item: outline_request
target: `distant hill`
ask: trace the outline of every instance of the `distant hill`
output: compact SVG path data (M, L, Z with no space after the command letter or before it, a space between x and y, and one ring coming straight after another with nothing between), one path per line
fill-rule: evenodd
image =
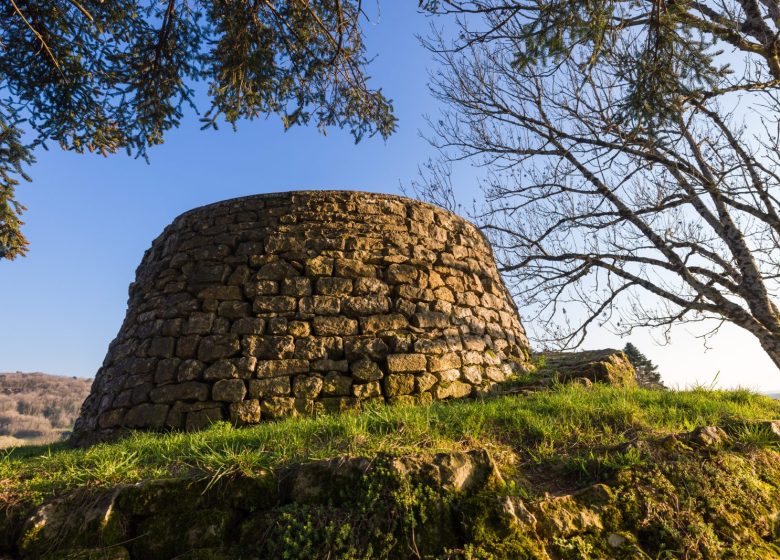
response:
M89 393L92 379L59 376L42 373L17 373L0 373L0 448L26 444L41 444L60 440L68 435L78 415L81 404Z

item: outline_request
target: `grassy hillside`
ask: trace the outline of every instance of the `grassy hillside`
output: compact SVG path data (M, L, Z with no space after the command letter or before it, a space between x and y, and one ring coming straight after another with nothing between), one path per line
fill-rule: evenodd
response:
M38 444L58 441L71 429L78 415L81 404L89 393L91 379L58 376L41 373L0 373L0 448L23 444Z
M184 479L204 482L203 496L210 488L276 476L288 469L326 458L368 457L371 464L384 465L390 457L432 457L436 454L484 449L494 459L501 476L474 496L445 498L436 490L418 491L419 483L402 485L378 502L368 475L367 487L336 504L255 504L244 513L231 509L219 526L224 539L206 555L181 558L236 558L229 546L246 546L246 515L263 507L263 533L293 540L284 546L285 558L364 558L360 537L366 531L380 530L393 503L407 514L386 536L383 552L373 549L374 557L415 558L414 546L443 542L440 552L426 557L577 559L602 558L670 559L675 558L780 558L780 437L770 421L780 419L780 402L745 391L658 391L597 386L563 386L525 396L512 396L473 402L453 402L414 407L381 407L340 415L292 419L240 429L221 423L204 432L188 434L139 434L120 442L75 451L62 446L14 449L0 456L0 503L15 516L54 496L62 496L75 489L96 491L142 480ZM459 528L453 535L423 537L419 531L431 520L430 500L451 505ZM139 536L121 538L141 539L116 558L156 557L142 540L156 534L151 529ZM245 558L266 558L279 543L251 532L256 553ZM296 536L278 534L281 526L293 528ZM137 519L126 527L148 527ZM226 506L224 497L208 510ZM183 497L169 502L189 503ZM169 546L182 546L180 539Z

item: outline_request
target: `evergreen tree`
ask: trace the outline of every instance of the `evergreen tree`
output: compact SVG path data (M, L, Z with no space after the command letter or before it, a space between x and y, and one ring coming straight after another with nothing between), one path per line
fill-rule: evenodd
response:
M664 387L658 372L658 367L649 359L635 346L628 341L623 350L636 370L638 384L643 387L654 388Z
M335 126L349 129L357 141L366 135L388 136L396 128L391 104L379 90L370 88L365 73L367 62L360 19L364 16L360 0L70 0L8 0L0 9L0 260L23 255L27 247L19 218L24 209L13 192L20 178L28 179L25 169L34 161L33 148L50 142L77 152L93 152L105 155L121 151L145 158L148 147L162 143L165 132L179 125L185 108L194 106L196 81L206 82L210 103L202 119L204 128L275 114L280 115L286 127L313 122L320 128Z

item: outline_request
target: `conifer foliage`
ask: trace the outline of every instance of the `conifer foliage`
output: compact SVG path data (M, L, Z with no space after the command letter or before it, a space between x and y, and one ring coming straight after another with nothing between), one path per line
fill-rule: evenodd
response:
M629 359L635 370L637 375L637 381L640 386L650 388L658 388L663 387L661 377L658 371L658 367L649 359L632 343L628 342L623 349L623 351Z
M148 147L162 143L165 132L179 125L185 109L194 106L195 82L206 82L211 103L203 115L204 128L277 113L287 127L311 122L321 128L335 126L349 129L357 142L366 135L388 136L396 128L390 100L368 85L361 19L364 14L359 0L9 0L0 6L0 258L10 259L25 254L27 246L19 219L23 209L14 192L20 178L28 179L24 169L32 163L34 147L51 143L76 152L94 152L105 155L122 150L145 158Z

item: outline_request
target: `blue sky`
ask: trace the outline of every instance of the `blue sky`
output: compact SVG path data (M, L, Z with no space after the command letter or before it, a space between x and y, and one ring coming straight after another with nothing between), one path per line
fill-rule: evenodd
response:
M165 145L152 149L150 164L120 155L107 158L69 153L54 148L37 153L38 161L30 170L34 182L19 187L19 199L28 206L26 232L31 243L30 256L10 262L0 260L0 292L3 296L0 330L0 371L41 371L66 375L93 376L124 317L128 286L145 250L168 223L181 212L210 202L255 193L314 188L335 188L397 193L416 176L418 165L434 153L420 134L426 127L423 115L438 110L427 89L429 57L414 36L426 31L429 20L415 12L416 2L382 2L380 15L366 26L368 51L377 55L370 69L373 79L394 102L400 128L390 139L372 138L355 145L347 132L331 129L325 136L313 128L295 128L285 133L277 117L240 125L238 130L201 131L195 114L166 137ZM681 326L669 346L657 346L651 333L641 332L629 339L660 366L666 382L674 386L712 382L717 373L720 386L747 386L766 390L780 388L780 375L752 338L735 328L727 328L711 342L712 350L705 352L701 342ZM475 175L464 167L454 176L457 189L467 207L471 198L479 196ZM626 342L601 331L587 340L587 347L621 347Z

